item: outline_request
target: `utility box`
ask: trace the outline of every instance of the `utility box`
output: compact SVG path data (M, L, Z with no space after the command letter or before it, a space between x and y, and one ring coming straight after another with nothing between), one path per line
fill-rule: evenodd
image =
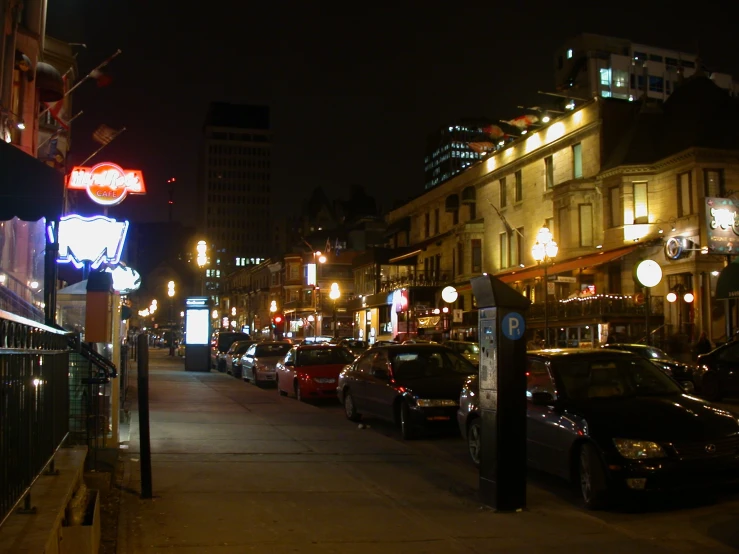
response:
M113 291L112 274L104 272L94 272L89 275L87 283L85 326L85 342L112 343L112 325L113 303L114 296Z

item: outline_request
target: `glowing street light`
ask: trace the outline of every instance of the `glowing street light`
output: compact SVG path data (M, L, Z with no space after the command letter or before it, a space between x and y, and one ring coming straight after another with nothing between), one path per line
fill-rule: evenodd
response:
M548 264L554 260L558 252L558 245L553 239L551 231L545 225L538 231L536 242L532 248L532 254L534 259L539 265L543 265L544 287L544 344L545 348L549 348L548 315Z
M203 240L199 240L196 246L197 257L196 260L199 267L201 271L201 296L204 296L205 292L205 276L203 272L204 269L207 264L207 243Z
M338 283L335 282L331 284L329 295L333 302L333 317L334 337L338 337L337 314L337 309L336 305L337 301L341 295Z

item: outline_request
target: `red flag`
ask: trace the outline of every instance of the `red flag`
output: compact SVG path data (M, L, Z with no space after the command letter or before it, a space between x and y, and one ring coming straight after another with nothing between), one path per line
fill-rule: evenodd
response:
M94 79L95 79L98 87L104 87L110 85L112 82L112 77L99 69L95 69L90 72L89 76Z
M66 72L63 77L63 85L64 95L60 101L48 103L44 102L45 106L47 107L50 114L60 125L63 129L68 130L69 128L68 123L62 117L65 99L68 88L68 78Z

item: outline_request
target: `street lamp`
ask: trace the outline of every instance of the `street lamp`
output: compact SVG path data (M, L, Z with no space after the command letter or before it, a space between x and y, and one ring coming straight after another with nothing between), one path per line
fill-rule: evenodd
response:
M175 295L175 282L171 279L167 284L168 289L167 294L169 298L169 314L168 321L170 329L169 348L169 355L174 357L174 327L173 304L173 298Z
M200 269L201 277L201 296L205 296L205 280L204 269L207 263L207 243L203 240L199 240L196 246L197 257L196 261Z
M548 266L551 261L552 263L558 252L558 245L554 240L551 232L545 224L538 232L535 244L532 249L532 254L534 259L539 265L543 264L544 286L544 344L545 348L549 348L548 315Z
M337 309L336 305L337 301L340 296L340 291L338 283L334 282L331 285L329 296L333 301L333 323L334 337L338 337L337 316Z
M276 301L272 299L269 310L271 315L271 320L272 324L270 327L270 332L272 336L273 341L275 337L274 328L275 320L274 322L275 313L277 312L277 308Z

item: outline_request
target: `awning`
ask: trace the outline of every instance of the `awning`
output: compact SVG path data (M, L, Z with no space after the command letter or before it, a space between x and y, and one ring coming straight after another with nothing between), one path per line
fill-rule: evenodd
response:
M718 276L715 297L717 299L734 299L739 298L739 261L735 261L730 263L723 268Z
M548 274L552 275L574 270L592 267L616 260L634 251L638 246L634 245L608 251L599 252L570 259L555 263L547 269ZM544 269L538 265L516 271L512 271L501 273L494 275L504 283L512 283L518 281L523 281L543 277Z
M62 215L64 189L63 174L14 146L0 140L0 221L9 220L15 217L27 221L37 221L44 217L48 220L57 219Z
M44 62L38 62L36 66L36 87L39 91L39 100L43 102L56 102L64 98L65 92L64 81L62 76L58 70L53 66Z

